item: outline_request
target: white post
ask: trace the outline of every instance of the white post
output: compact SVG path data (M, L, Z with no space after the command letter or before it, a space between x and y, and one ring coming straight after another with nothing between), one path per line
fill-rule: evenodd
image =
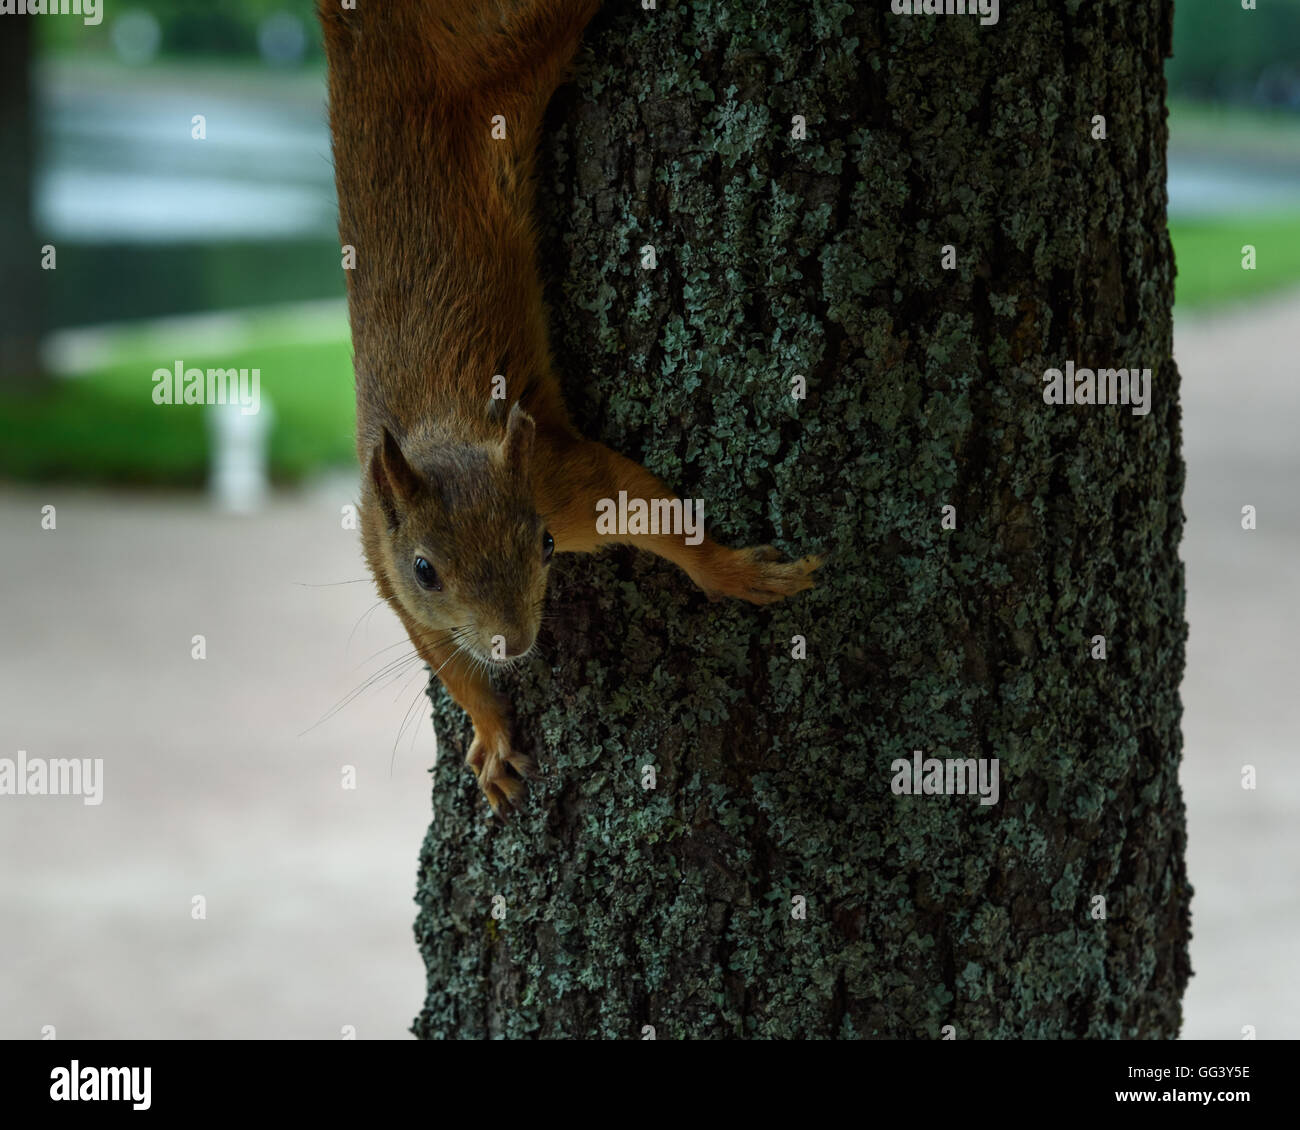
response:
M274 415L268 398L262 395L257 413L246 414L239 403L209 405L207 419L212 441L212 466L209 484L210 493L219 508L233 513L253 513L264 504L268 490L268 453L270 433Z

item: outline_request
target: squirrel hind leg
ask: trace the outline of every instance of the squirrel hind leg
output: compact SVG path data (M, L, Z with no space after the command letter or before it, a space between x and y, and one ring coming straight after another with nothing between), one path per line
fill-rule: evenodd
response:
M822 563L822 556L810 556L794 561L787 560L771 545L734 550L715 544L707 569L691 576L712 601L730 597L761 605L772 603L814 587L813 573Z
M543 446L543 460L550 482L569 484L562 491L544 486L537 502L560 552L590 552L609 544L628 544L660 556L681 568L711 599L731 597L757 604L770 604L815 586L812 575L823 561L816 555L789 562L772 546L728 549L703 533L703 513L693 508L693 520L700 525L688 538L686 530L605 533L598 530L596 517L604 507L607 517L613 517L614 502L623 497L643 503L668 503L672 514L681 513L685 524L689 500L680 500L648 470L598 442L580 441L553 448Z

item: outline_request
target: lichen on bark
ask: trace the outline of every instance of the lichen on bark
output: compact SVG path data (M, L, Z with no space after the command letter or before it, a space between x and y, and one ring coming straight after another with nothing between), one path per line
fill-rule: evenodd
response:
M657 11L614 5L592 24L574 76L548 112L538 206L556 355L578 424L697 499L720 541L830 553L817 590L768 609L710 603L667 563L622 549L556 566L539 657L509 682L520 741L545 769L523 812L506 826L492 822L462 761L469 725L436 689L433 712L443 750L433 777L433 820L420 857L416 934L428 969L428 996L413 1028L420 1037L536 1036L781 1037L986 1037L1173 1037L1189 970L1179 698L1184 646L1179 382L1171 354L1172 257L1166 232L1164 80L1172 4L1004 4L997 26L955 17L902 17L835 0L661 0ZM1065 363L1152 368L1152 412L1044 405L1042 372ZM920 749L928 756L1000 758L1001 801L893 795L891 763ZM793 375L807 377L807 400L790 398ZM807 637L807 659L790 658L793 636ZM943 506L956 507L957 529L940 528ZM1090 658L1096 634L1107 637L1108 658ZM943 246L956 248L957 269L941 269ZM655 246L657 268L641 267L643 245ZM807 138L791 138L793 115L806 119ZM806 898L806 919L791 918L793 896Z

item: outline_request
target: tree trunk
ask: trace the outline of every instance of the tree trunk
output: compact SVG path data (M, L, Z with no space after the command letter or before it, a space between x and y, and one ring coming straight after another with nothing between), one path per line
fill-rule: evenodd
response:
M492 821L463 760L470 727L437 689L434 722L444 744L433 778L433 821L421 854L416 933L428 970L428 997L413 1029L421 1037L682 1037L1151 1038L1177 1035L1189 965L1179 694L1185 641L1178 378L1171 354L1172 257L1166 228L1164 79L1172 3L1004 4L996 25L967 16L902 16L836 0L661 0L658 10L612 5L589 28L573 82L552 103L542 158L540 216L557 357L577 424L699 499L720 541L831 553L816 590L770 608L710 603L671 565L627 550L563 561L554 572L541 658L512 680L519 744L544 767L523 812L506 826ZM1150 408L1045 403L1044 373L1075 366L1151 368ZM998 758L1001 796L896 794L896 759Z
M42 273L31 213L34 164L34 104L31 88L31 71L36 17L24 16L6 20L0 40L0 157L4 170L4 188L0 213L0 277L7 283L0 307L0 384L36 385L42 375L38 351L41 314Z

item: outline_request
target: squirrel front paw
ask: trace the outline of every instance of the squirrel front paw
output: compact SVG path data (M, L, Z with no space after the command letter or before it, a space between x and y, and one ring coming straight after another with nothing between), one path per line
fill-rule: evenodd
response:
M821 565L823 557L809 556L796 561L785 561L782 554L771 545L725 551L725 556L714 562L705 576L695 579L712 601L730 597L761 605L776 602L796 593L813 587L812 573Z
M473 771L483 792L495 813L503 818L508 814L509 806L520 807L527 792L524 779L537 776L536 763L532 758L513 749L507 729L497 727L483 732L476 725L474 738L465 761Z

